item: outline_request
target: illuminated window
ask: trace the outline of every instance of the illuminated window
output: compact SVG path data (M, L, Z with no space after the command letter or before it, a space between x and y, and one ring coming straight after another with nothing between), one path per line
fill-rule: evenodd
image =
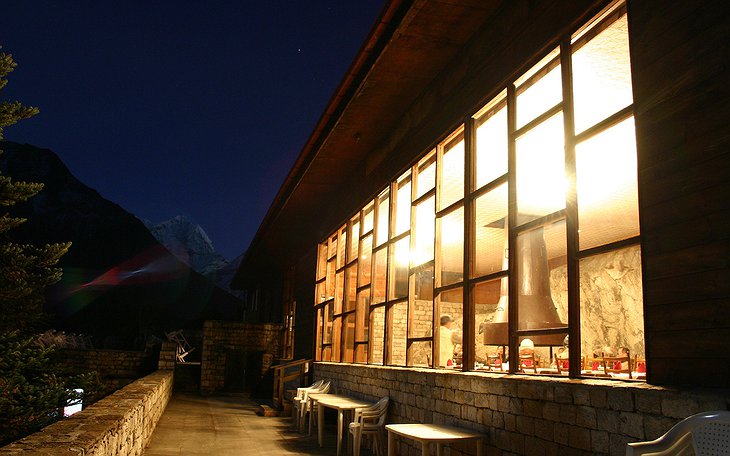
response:
M443 152L440 158L439 189L439 210L447 207L463 198L464 192L464 144L463 133L460 133L454 137L449 139L442 147Z
M434 151L416 165L416 175L417 181L415 199L419 198L424 195L435 187L436 169L436 156Z
M346 224L319 244L315 280L317 359L349 362L551 375L606 376L581 360L625 353L644 358L643 316L636 146L625 4L616 4L583 26L577 33L560 37L536 63L531 64L461 126L444 135L436 148L428 150L372 199L364 202ZM469 340L457 340L468 323L475 329ZM581 335L572 345L568 334ZM509 334L509 320L514 317L513 334ZM473 322L464 322L465 315L473 315Z
M476 189L480 188L497 178L507 173L508 157L508 134L506 95L504 91L475 116L476 122L476 150L475 154L476 170Z
M446 286L463 281L464 241L464 208L458 208L438 219L440 235L439 249L440 277L440 286Z

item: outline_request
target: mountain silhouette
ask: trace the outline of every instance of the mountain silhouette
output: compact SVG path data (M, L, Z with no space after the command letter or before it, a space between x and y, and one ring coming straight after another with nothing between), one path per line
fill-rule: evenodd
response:
M139 219L116 204L106 199L74 177L58 156L51 150L5 141L0 144L0 171L15 180L44 183L43 191L28 201L9 208L10 215L26 218L27 222L9 233L12 240L22 243L40 244L71 241L73 245L59 263L65 272L62 281L49 290L48 311L54 328L91 335L97 347L128 348L139 347L148 336L164 337L166 331L181 328L198 328L205 319L236 319L242 312L241 301L217 287L176 257L157 241Z

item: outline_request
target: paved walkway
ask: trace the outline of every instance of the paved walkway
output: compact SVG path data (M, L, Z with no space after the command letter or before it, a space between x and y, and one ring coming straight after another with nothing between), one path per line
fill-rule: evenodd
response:
M299 434L292 426L291 417L264 417L254 414L259 406L247 397L233 396L204 397L192 394L175 394L163 414L143 455L149 456L196 455L212 455L219 456L238 455L267 455L275 456L301 454L334 456L336 452L335 445L336 441L335 426L327 423L323 449L318 447L316 435L311 438L305 434Z

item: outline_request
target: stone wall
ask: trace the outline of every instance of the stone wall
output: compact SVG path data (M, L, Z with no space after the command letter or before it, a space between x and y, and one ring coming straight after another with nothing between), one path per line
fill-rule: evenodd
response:
M450 424L484 433L487 437L486 455L624 455L627 442L658 438L678 421L700 411L726 409L730 406L729 391L700 391L671 389L638 383L604 380L582 380L501 374L452 372L427 369L348 365L331 363L315 363L315 379L330 379L335 392L371 400L386 396L391 398L387 423L412 422ZM421 455L421 447L406 439L397 439L397 455ZM455 445L450 454L474 454L471 446Z
M253 354L261 352L263 360L259 377L263 377L264 373L270 367L272 359L280 355L280 339L282 326L278 324L258 324L238 322L206 321L203 330L203 346L200 391L204 394L210 394L223 389L225 385L226 374L227 354L237 350Z
M156 370L158 359L158 348L149 346L143 351L99 349L59 349L57 355L63 364L73 372L80 373L95 371L99 374L100 379L103 384L111 389L118 389Z
M158 371L132 383L81 411L49 426L36 433L15 442L0 449L0 455L18 455L57 456L61 455L96 456L132 456L141 455L172 394L173 376L172 371Z

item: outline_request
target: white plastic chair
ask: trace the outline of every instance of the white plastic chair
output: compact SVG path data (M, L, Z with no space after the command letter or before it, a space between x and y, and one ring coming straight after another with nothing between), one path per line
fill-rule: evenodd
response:
M297 419L298 427L300 432L303 432L306 419L307 412L310 412L310 423L313 419L314 411L310 410L309 394L317 394L328 393L330 389L330 382L326 381L317 388L308 388L302 391L302 396L299 401L293 403L294 412L299 414ZM310 424L310 430L312 427Z
M321 387L325 380L317 380L308 387L301 387L297 388L296 396L292 400L292 417L294 421L294 426L299 429L300 406L301 408L300 402L304 396L304 392L312 389L317 389Z
M693 415L678 423L662 436L652 441L627 443L626 456L650 455L654 456L677 455L687 455L691 454L699 456L727 455L730 450L730 411L709 411Z
M354 456L359 456L362 436L364 434L368 434L373 435L373 449L377 455L384 455L382 434L383 434L387 412L389 401L389 397L384 397L372 406L355 409L353 421L349 425L349 431L353 436L353 448Z

